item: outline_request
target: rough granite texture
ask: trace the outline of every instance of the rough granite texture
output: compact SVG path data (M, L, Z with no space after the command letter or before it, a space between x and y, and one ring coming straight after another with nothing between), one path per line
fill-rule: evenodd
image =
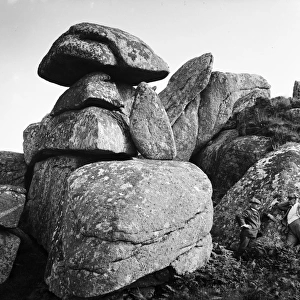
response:
M40 124L36 124L30 125L24 132L24 140L23 144L25 159L28 164L41 152L58 153L63 154L63 152L78 151L94 154L125 154L129 156L136 156L136 150L131 138L128 126L121 114L97 107L89 107L82 110L66 112L54 117L45 117Z
M269 138L262 136L247 136L237 137L237 130L232 130L230 131L226 131L227 135L226 134L227 139L224 139L225 135L224 134L210 145L202 150L198 158L198 166L207 174L211 181L214 190L218 191L219 194L224 195L235 183L241 179L248 169L269 152L273 150L271 141ZM223 137L223 144L220 144ZM229 140L231 136L233 140Z
M136 85L143 81L147 82L160 80L166 77L169 73L169 67L160 57L156 55L148 45L138 38L122 30L91 23L81 23L72 26L54 42L49 51L40 63L38 70L38 75L48 81L65 86L70 86L88 73L97 72L104 72L111 76L112 80Z
M0 284L4 282L9 276L19 247L20 241L20 239L16 236L7 232L2 229L0 229Z
M180 117L176 120L172 127L174 137L176 146L177 154L174 160L189 161L194 150L196 145L196 141L198 133L198 110L201 99L200 94L195 99L188 104L185 109L182 113Z
M238 241L239 233L239 227L235 220L235 215L249 205L249 201L254 197L260 199L262 203L262 210L272 214L278 220L277 224L271 221L263 223L262 230L262 236L257 241L266 247L282 247L287 236L283 231L283 226L280 221L283 217L284 213L275 207L275 201L281 202L286 201L289 194L295 194L299 200L300 196L300 144L296 143L289 143L280 147L275 151L271 152L261 159L247 171L243 177L230 189L215 208L214 213L214 224L213 231L214 241L222 243L225 246L233 246Z
M133 105L130 117L130 132L133 140L138 150L145 158L152 159L157 159L172 160L176 155L176 148L172 129L166 112L156 92L146 83L142 82L137 88Z
M20 187L9 185L0 185L0 226L10 228L14 228L18 225L20 218L21 214L23 210L26 198L26 190Z
M212 225L213 210L211 199L211 185L205 174L195 165L185 162L148 160L141 160L136 159L127 161L98 162L81 167L72 173L68 180L68 195L62 230L62 243L63 255L53 263L51 273L45 278L51 290L60 297L70 295L81 297L91 297L108 293L128 285L140 278L171 265L180 274L193 271L206 263L209 257L212 245L209 233Z
M23 187L25 186L24 179L25 174L27 170L27 166L25 162L24 155L23 153L20 153L8 151L0 151L0 185L13 185Z
M202 90L206 87L209 82L210 77L212 70L213 61L213 57L211 53L207 53L192 59L187 62L182 66L173 74L168 83L166 88L158 94L166 110L172 126L184 111L186 107L190 102L195 100Z
M90 106L95 106L104 108L110 110L115 110L122 111L125 115L129 116L134 98L134 93L135 89L131 86L126 84L112 82L107 74L98 72L96 73L87 74L68 89L60 96L50 114L53 115L57 115L63 112L73 110L78 110Z
M196 153L218 133L233 114L253 104L256 98L263 96L268 98L270 95L270 86L264 78L258 75L249 74L243 73L239 74L216 72L212 72L209 83L201 94L201 100L199 110L199 127L197 142L194 154ZM251 93L251 97L245 97L246 95Z

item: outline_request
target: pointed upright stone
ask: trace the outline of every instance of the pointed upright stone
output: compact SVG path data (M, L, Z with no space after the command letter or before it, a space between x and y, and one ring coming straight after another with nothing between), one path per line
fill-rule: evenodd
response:
M176 148L172 129L167 114L158 96L152 88L147 83L143 82L137 87L135 99L130 117L130 132L133 140L138 150L145 158L153 159L172 160L176 155Z

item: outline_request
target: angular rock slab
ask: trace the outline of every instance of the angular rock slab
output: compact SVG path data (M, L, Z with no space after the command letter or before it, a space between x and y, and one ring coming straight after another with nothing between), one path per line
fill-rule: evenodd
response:
M201 98L199 94L195 99L188 104L185 109L180 116L175 122L172 127L177 152L176 156L173 160L189 161L196 146L196 142L198 134L198 109L200 104Z
M43 153L58 153L74 151L88 152L91 154L99 154L107 155L124 154L129 156L133 156L137 153L131 138L128 126L120 113L110 111L96 107L89 107L82 110L66 112L54 117L45 117L40 124L36 124L30 125L24 132L24 140L23 144L25 159L28 164L37 156Z
M51 115L57 115L66 111L82 109L89 106L95 106L111 110L118 110L123 112L128 116L129 116L134 98L134 89L132 86L125 84L111 82L109 75L99 72L86 75L73 85L60 96L50 114Z
M152 88L148 84L144 82L138 85L130 117L130 132L133 140L138 150L145 158L152 159L159 159L172 160L176 155L176 148L172 129L166 112L158 96Z
M194 154L196 153L219 132L233 114L250 105L253 105L255 98L263 96L269 99L270 93L270 86L264 78L258 75L249 74L243 73L239 74L216 72L212 72L209 83L203 91L201 95L201 101L199 109L199 128L197 142ZM247 94L251 94L251 97L245 97Z
M16 236L0 229L0 284L2 284L9 276L19 247L20 241L20 239Z
M24 180L25 182L25 174L27 170L27 166L25 162L24 155L23 153L20 153L8 151L0 151L0 185L12 185L24 187L25 185Z
M169 67L160 57L156 55L150 47L138 38L128 33L118 29L90 23L81 23L70 27L68 31L60 36L53 44L51 48L39 65L38 72L39 76L51 82L66 86L70 86L88 73L97 72L101 71L110 75L113 80L136 85L143 81L149 82L159 80L165 78L169 73Z
M0 185L0 226L10 228L14 228L18 225L20 218L21 214L22 214L26 198L26 190L20 187L8 185Z
M261 210L271 213L278 221L277 223L269 222L263 223L262 230L262 236L258 240L262 245L270 248L283 246L286 238L283 226L280 221L283 217L283 212L277 209L274 205L276 200L280 202L286 201L289 194L295 194L299 200L300 196L300 144L296 143L287 143L276 150L268 154L249 169L245 174L226 194L215 208L214 213L214 224L213 231L214 241L219 242L229 247L239 241L239 227L235 220L235 215L248 206L251 199L255 197L261 200L262 204Z
M184 111L187 105L197 97L200 93L207 85L209 81L212 71L213 61L213 57L211 53L207 53L192 59L187 62L176 71L172 76L169 81L166 88L161 92L160 91L159 96L166 110L172 126Z
M60 297L70 295L81 297L91 297L105 294L126 286L140 278L171 265L181 274L192 271L205 264L209 257L211 249L210 232L213 214L211 198L211 185L205 174L193 164L185 162L146 160L133 159L128 161L97 162L82 167L73 172L68 180L68 204L64 217L62 245L63 249L64 260L56 263L52 268L52 275L46 278L49 288ZM62 296L61 285L66 288Z

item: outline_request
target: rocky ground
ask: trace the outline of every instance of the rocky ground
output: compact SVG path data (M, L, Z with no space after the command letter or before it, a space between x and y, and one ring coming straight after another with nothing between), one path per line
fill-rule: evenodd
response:
M237 260L233 257L233 252L215 243L211 258L206 266L186 276L180 276L174 275L172 279L166 283L155 288L125 290L120 293L109 296L106 300L143 300L147 299L160 300L164 299L183 300L219 300L223 299L242 300L261 300L278 299L295 300L300 299L300 284L299 280L300 268L299 249L290 249L272 250L262 249L248 251L243 259ZM46 255L39 249L23 245L20 252L24 255L18 255L10 277L0 288L1 300L59 300L53 294L48 291L46 286L43 282L43 272L46 261Z

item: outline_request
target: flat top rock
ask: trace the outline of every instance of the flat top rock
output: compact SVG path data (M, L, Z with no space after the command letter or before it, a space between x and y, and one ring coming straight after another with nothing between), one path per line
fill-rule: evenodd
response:
M165 78L169 73L169 67L160 57L156 55L148 45L138 38L122 30L96 24L88 23L81 23L70 27L68 31L60 36L54 43L49 51L43 59L39 66L38 71L39 76L51 82L65 86L69 86L73 84L86 74L93 72L102 71L110 75L114 80L135 85L143 81L149 82L159 80Z

